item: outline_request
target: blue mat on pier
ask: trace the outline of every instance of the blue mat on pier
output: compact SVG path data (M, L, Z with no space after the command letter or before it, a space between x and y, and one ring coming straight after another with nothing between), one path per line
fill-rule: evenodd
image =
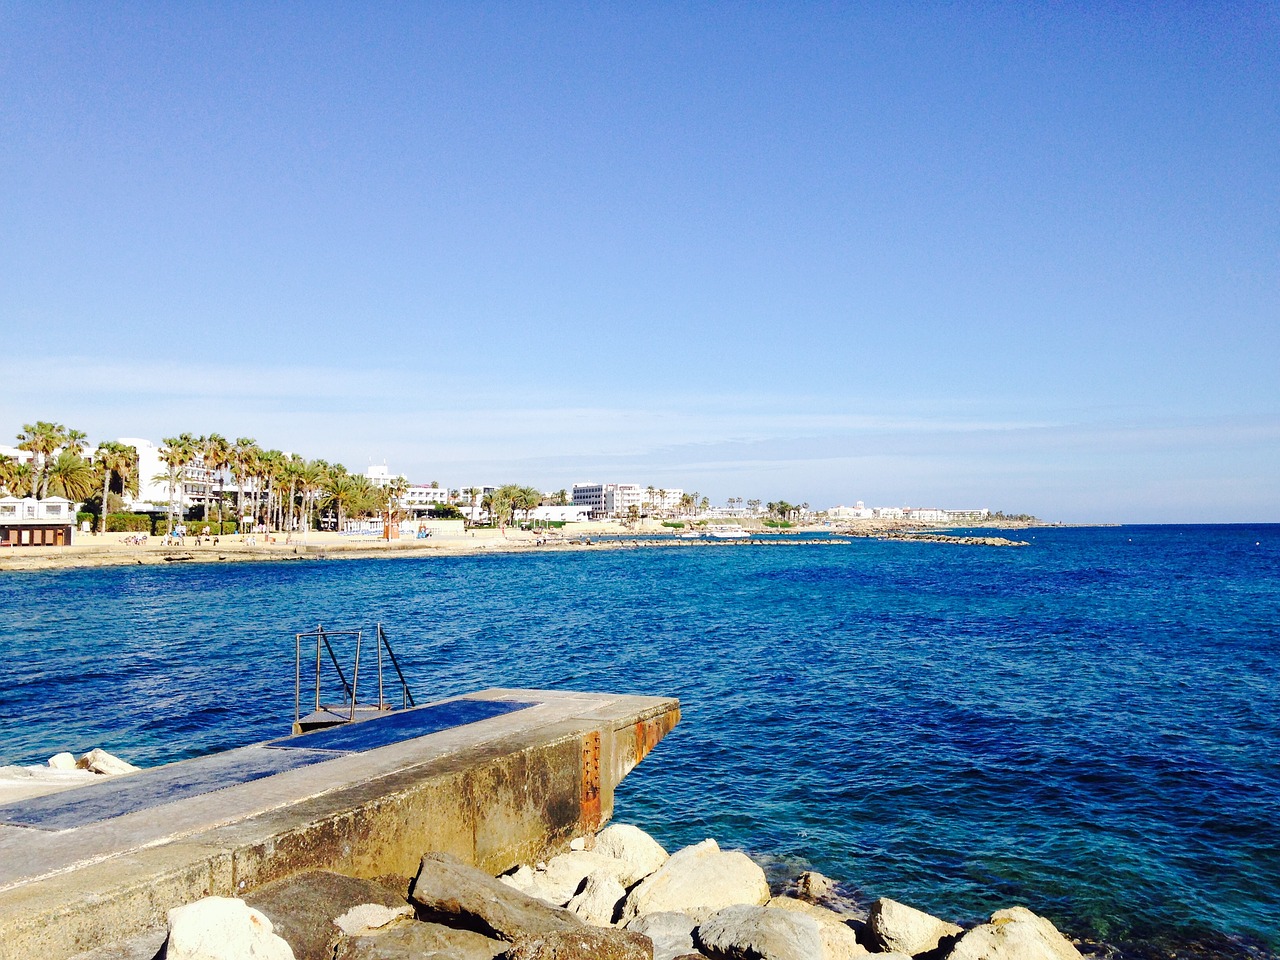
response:
M0 824L56 831L76 828L271 776L280 773L480 721L530 707L530 702L462 700L421 707L272 741L264 746L284 749L243 748L189 760L0 806Z
M283 748L351 752L361 752L521 710L536 705L530 702L498 701L462 699L392 713L369 720L342 724L271 741L266 746Z

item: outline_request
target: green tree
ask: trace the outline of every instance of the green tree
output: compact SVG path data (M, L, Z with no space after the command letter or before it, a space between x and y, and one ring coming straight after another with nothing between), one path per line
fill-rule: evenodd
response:
M532 511L542 504L542 493L538 489L528 486L516 486L511 495L512 508L524 511L526 524L530 521Z
M113 479L118 479L122 492L129 492L136 496L138 488L138 455L134 447L112 441L103 441L98 446L94 455L94 462L98 471L102 478L102 502L99 519L99 533L105 532L108 509L108 500Z
M206 468L214 473L218 485L217 500L217 521L220 533L223 521L223 508L225 471L231 465L232 447L224 437L214 432L202 439L201 452ZM208 520L208 503L206 499L204 519Z
M163 446L159 454L161 461L166 464L167 469L161 478L168 486L167 532L172 533L176 508L176 492L186 468L195 456L196 444L194 436L189 433L183 433L176 437L162 439Z
M42 500L47 494L46 466L54 454L68 439L68 432L65 426L51 422L38 421L34 424L24 424L22 432L17 435L19 449L32 453L31 496Z
M229 445L228 458L231 471L237 483L237 527L242 529L245 512L245 488L246 480L255 475L257 456L260 452L254 439L241 436Z
M50 461L46 469L45 479L46 495L61 496L73 501L83 501L95 491L96 479L92 466L78 454L69 449L63 449Z
M498 524L501 534L505 536L506 525L510 522L513 507L512 494L518 488L513 485L505 485L484 496L480 505L487 511L491 519Z

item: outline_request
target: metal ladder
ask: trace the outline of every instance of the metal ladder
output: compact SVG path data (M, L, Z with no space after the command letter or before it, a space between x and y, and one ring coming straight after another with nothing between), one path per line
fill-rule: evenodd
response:
M382 624L376 624L375 638L377 682L377 702L362 703L357 699L364 631L327 631L319 624L314 631L295 634L295 716L292 730L295 734L365 719L396 709L388 702L384 680L384 661L391 664L399 683L400 709L417 706ZM304 717L301 712L302 671L304 639L308 650L314 640L314 712ZM340 704L322 704L325 652L343 689L345 701ZM340 663L332 641L349 640L353 638L355 648L350 683Z

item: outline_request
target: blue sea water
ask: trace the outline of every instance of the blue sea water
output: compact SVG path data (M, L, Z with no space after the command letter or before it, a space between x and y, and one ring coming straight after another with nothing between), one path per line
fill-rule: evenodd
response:
M101 746L146 766L278 736L293 718L293 634L321 623L334 629L384 623L421 700L490 686L617 690L680 696L685 719L618 790L615 816L646 828L671 848L710 837L758 856L779 882L807 868L841 879L855 900L887 896L964 923L1016 902L1027 905L1075 936L1104 940L1125 957L1280 957L1280 525L1041 528L1021 533L1032 545L1014 549L887 541L708 546L412 559L147 567L1 575L0 763L40 762L55 752Z

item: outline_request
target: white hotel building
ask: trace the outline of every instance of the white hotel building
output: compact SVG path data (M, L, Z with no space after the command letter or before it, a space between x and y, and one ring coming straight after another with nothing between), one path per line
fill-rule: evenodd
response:
M655 489L651 497L648 487L642 487L637 484L613 483L579 483L572 486L572 501L574 506L589 508L591 519L628 516L633 506L640 514L651 510L674 511L679 508L684 491L680 489Z

